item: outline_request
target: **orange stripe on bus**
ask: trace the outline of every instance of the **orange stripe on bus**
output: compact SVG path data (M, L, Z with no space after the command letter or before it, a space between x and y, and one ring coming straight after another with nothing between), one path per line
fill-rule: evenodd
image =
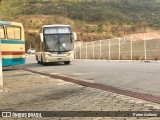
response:
M25 52L23 51L2 51L2 53L0 54L5 55L25 55Z

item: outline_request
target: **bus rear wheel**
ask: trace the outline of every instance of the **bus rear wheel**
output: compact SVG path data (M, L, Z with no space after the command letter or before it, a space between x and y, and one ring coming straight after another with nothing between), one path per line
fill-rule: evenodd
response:
M70 61L65 61L64 63L65 65L69 65L70 63Z

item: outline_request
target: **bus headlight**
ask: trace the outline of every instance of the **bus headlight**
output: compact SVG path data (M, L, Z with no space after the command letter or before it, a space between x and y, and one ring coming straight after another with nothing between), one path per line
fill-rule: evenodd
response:
M52 56L52 54L50 53L45 54L48 56Z
M72 53L68 53L68 56L72 55L70 54Z

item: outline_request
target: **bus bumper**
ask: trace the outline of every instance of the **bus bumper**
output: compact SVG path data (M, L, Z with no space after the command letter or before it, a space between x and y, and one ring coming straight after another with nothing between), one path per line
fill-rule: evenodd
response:
M55 57L49 56L45 56L45 58L44 62L48 63L51 62L59 62L72 61L74 60L74 56L70 56L62 57Z

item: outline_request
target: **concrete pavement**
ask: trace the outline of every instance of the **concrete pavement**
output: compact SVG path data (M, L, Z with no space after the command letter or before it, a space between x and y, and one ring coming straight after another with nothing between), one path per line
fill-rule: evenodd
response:
M53 111L90 111L88 110L95 111L149 111L160 111L160 104L157 104L121 95L92 88L86 87L71 83L62 81L64 80L55 79L32 73L21 70L10 70L8 71L4 71L4 88L0 88L0 110L2 111L6 110L6 111L10 110L15 111ZM143 119L152 120L160 120L160 118L136 118L138 117L122 118L124 117L118 118L109 117L105 118L101 117L96 118L92 117L84 118L75 117L73 118L36 118L33 120L42 120L40 119L48 120L52 119L59 120L59 119L66 120L77 120L81 119L88 120L133 120L140 119L145 120ZM0 120L7 120L4 118L0 118ZM28 118L24 118L24 120L28 120ZM14 118L19 120L23 119Z

